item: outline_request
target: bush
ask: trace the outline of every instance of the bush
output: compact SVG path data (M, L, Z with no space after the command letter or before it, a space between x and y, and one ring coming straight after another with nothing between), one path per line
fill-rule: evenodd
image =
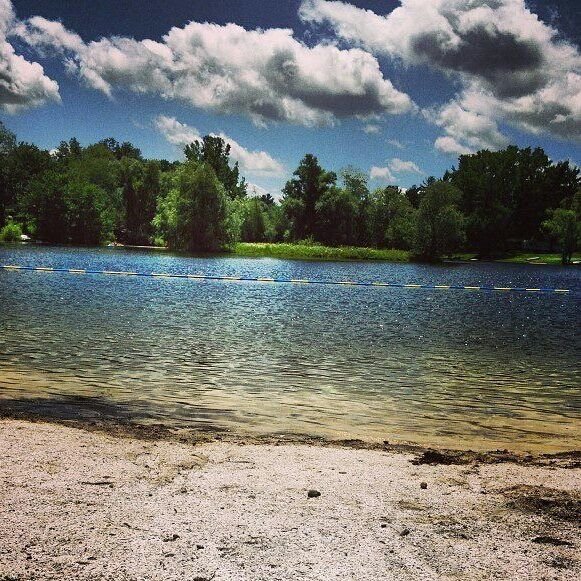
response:
M23 231L22 233L22 228L19 224L12 222L8 222L0 231L0 241L11 242L20 242Z

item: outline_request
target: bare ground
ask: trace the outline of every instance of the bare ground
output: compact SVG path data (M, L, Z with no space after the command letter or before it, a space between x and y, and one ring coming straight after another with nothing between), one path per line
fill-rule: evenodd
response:
M350 447L269 441L258 443L228 439L151 438L140 432L89 430L55 424L8 419L0 420L0 581L53 579L106 580L298 580L545 579L581 579L579 554L581 511L581 471L577 455L520 458L501 453L489 455L457 454L406 448L363 449L355 443ZM308 490L318 490L321 496L308 498Z

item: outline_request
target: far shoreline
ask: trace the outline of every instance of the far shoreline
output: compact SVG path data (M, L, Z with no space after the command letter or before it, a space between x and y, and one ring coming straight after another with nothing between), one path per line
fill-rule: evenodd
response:
M25 246L100 249L107 248L167 252L178 256L228 258L267 258L319 262L383 262L397 264L437 265L452 264L515 264L539 266L558 266L570 268L581 265L581 254L575 253L570 264L562 264L560 254L556 253L510 252L498 257L479 257L473 253L462 253L444 257L440 260L428 261L417 259L408 251L404 250L349 246L326 246L321 244L283 243L259 243L239 242L232 248L221 251L192 253L175 250L165 246L113 243L95 246L83 246L72 244L46 244L40 241L29 241L25 242L0 242L0 247Z

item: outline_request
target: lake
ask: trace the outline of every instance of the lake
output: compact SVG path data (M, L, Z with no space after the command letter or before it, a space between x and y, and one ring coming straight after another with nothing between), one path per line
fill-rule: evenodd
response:
M546 451L581 449L581 391L579 294L561 295L368 287L275 284L0 271L0 407L60 417L117 418L182 427L227 429L243 433L307 434L316 436L414 442L459 448ZM577 268L487 263L429 265L370 262L318 262L222 257L185 257L161 251L117 248L94 249L0 244L0 264L152 272L413 283L569 288L581 292L581 271Z

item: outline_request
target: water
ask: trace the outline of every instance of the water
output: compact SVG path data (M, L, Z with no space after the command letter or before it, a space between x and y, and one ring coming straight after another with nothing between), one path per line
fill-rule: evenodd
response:
M187 427L211 426L246 433L294 433L373 440L408 441L466 448L509 448L517 450L568 450L581 448L579 298L574 296L248 283L0 271L0 407L64 416L115 417ZM211 257L192 258L145 250L59 248L0 245L0 264L156 272L422 283L569 288L581 291L581 273L577 268L479 263L435 266L361 262L317 262Z

